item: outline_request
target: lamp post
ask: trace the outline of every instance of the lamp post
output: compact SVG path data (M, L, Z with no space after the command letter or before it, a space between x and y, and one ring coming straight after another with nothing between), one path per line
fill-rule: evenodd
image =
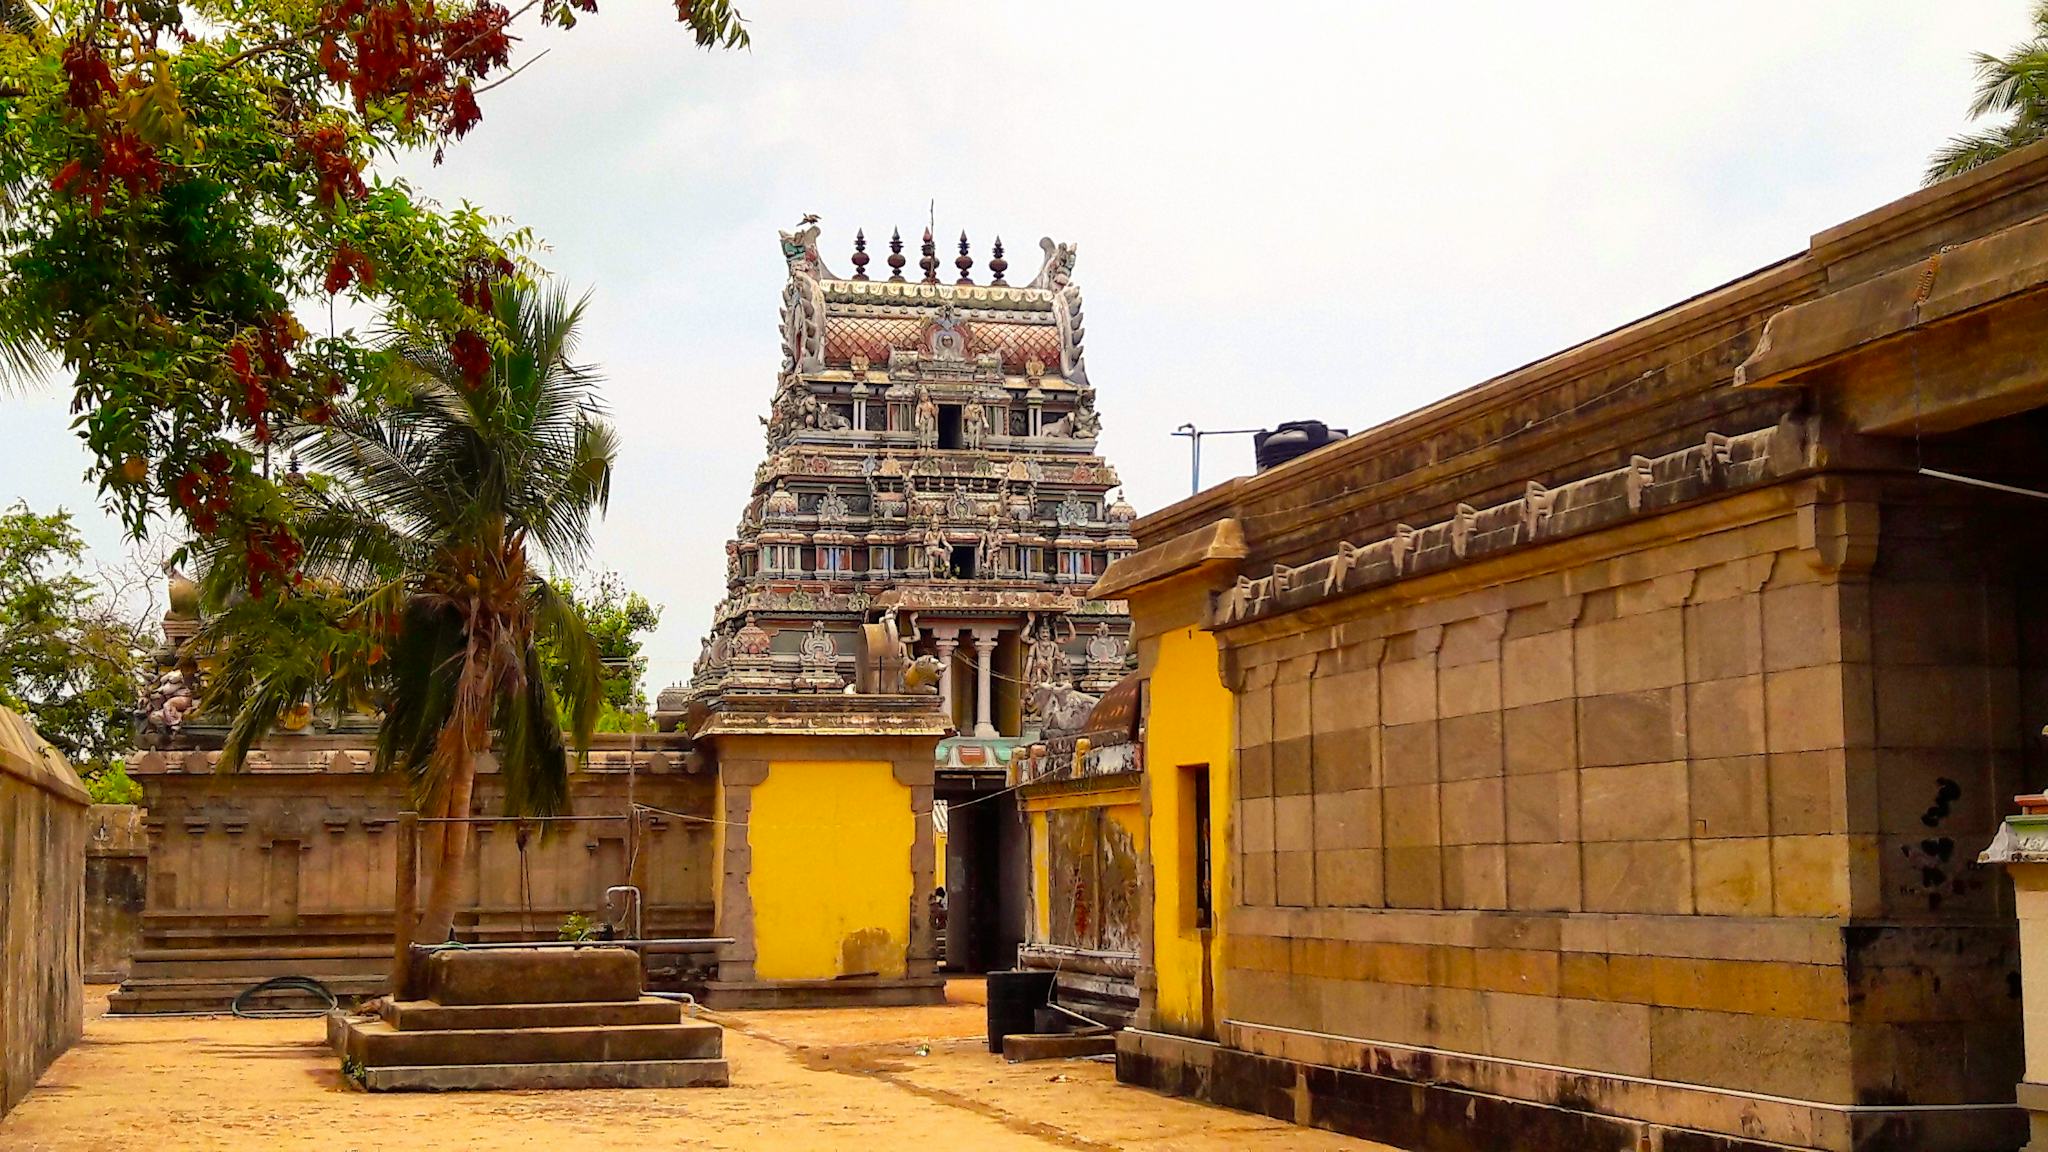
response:
M1185 423L1172 433L1176 436L1183 436L1190 439L1191 447L1191 494L1200 492L1200 487L1201 439L1206 436L1255 434L1265 430L1250 428L1214 430L1201 430L1191 423Z

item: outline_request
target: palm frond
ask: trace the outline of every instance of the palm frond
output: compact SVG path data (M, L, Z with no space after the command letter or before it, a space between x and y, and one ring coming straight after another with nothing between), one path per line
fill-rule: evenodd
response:
M574 604L551 582L536 580L532 589L536 637L548 643L559 656L563 666L562 690L569 708L572 735L580 752L587 747L604 702L604 670L599 650Z
M511 815L555 815L568 811L568 753L557 717L556 701L542 670L538 649L529 646L523 657L523 690L502 696L497 718L502 751L500 776L504 791L505 813Z

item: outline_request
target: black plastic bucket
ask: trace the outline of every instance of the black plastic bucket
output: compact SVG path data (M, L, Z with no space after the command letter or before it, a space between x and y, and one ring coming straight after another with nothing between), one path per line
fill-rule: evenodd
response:
M1050 1000L1056 973L1044 970L1021 969L991 972L987 974L987 1019L989 1052L1000 1054L1003 1050L1003 1038L1008 1035L1032 1033L1035 1029L1035 1011Z

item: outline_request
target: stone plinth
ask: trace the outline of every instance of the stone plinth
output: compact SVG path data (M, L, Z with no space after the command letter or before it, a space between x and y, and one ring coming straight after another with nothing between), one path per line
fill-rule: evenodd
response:
M338 1012L329 1017L329 1041L359 1085L373 1091L516 1090L565 1088L725 1086L729 1075L718 1025L683 1018L679 1002L642 996L638 956L624 948L444 950L421 957L416 968L428 999L385 1002L376 1018L350 1018Z

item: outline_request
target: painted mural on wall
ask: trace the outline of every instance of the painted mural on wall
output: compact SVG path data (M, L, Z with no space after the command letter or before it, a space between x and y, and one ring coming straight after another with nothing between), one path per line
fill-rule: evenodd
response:
M1047 818L1050 877L1050 919L1051 943L1064 947L1135 954L1138 946L1137 903L1137 850L1131 832L1107 807L1049 810Z

